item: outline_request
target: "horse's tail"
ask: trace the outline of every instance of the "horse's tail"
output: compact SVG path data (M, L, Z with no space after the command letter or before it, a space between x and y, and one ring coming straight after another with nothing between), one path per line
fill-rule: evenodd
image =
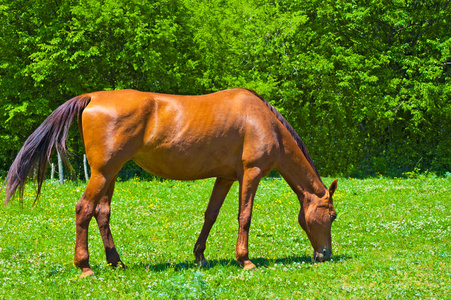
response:
M37 201L41 192L42 184L45 178L46 169L54 146L66 161L68 152L66 145L69 129L74 116L77 115L80 132L81 134L81 116L83 111L89 103L91 98L85 95L72 98L59 107L30 135L17 155L9 170L6 179L6 192L5 207L18 189L20 198L22 199L25 185L28 177L35 173L37 184L37 193L35 201Z

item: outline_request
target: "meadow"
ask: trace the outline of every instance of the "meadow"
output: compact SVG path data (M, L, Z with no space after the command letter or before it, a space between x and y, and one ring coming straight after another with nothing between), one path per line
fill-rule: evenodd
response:
M297 222L299 202L286 183L280 179L266 179L261 181L255 203L250 234L250 257L258 267L253 271L243 271L234 259L237 234L237 184L233 186L207 242L206 256L210 264L205 267L195 266L192 250L203 223L203 215L214 181L212 179L193 182L131 180L117 183L113 199L111 227L119 253L128 269L114 269L106 265L105 254L95 220L90 224L90 261L96 276L79 279L80 271L72 265L75 239L75 206L85 187L85 182L72 182L62 186L55 182L46 182L38 205L31 210L34 194L32 187L26 189L23 206L16 199L6 207L0 207L0 299L267 299L388 299L392 298L441 299L451 298L451 178L388 179L381 177L370 179L341 179L333 202L339 216L332 226L333 248L332 260L324 263L311 264L312 246ZM333 178L323 178L325 184L329 185Z

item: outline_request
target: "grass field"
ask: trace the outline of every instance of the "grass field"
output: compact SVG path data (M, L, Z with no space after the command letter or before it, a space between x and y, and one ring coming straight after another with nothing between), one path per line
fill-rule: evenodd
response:
M332 228L334 254L331 261L311 265L312 248L305 234L297 223L299 203L285 182L279 179L266 179L261 182L255 204L250 235L250 257L258 267L255 271L243 271L234 260L237 234L237 186L233 186L207 242L206 256L210 263L209 267L199 268L193 262L192 250L203 222L203 215L214 180L191 182L155 181L149 182L137 180L118 182L114 196L111 225L116 244L127 269L112 269L106 265L103 247L95 220L91 221L90 240L90 261L96 276L79 280L80 271L72 264L75 238L74 206L84 190L85 183L70 183L63 186L47 182L38 206L30 210L33 199L33 189L26 190L23 210L18 201L11 202L9 206L0 208L0 299L86 299L133 299L322 299L451 298L451 179L438 178L408 179L340 179L339 188L334 197L338 217ZM325 177L324 182L328 185L332 179Z

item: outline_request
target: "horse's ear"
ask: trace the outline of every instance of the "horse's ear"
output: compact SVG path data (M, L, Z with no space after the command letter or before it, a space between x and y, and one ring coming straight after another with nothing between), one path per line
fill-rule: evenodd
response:
M333 195L337 188L338 179L335 179L331 184L329 188L329 191L331 198L332 196Z

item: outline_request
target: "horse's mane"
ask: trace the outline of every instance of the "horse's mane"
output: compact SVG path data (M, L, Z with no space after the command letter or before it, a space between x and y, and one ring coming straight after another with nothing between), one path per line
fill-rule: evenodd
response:
M271 104L254 91L249 89L245 89L247 90L256 96L264 102L265 104L288 131L293 138L300 149L320 180L321 182L321 178L313 161L305 145L302 140L291 125L288 122Z

